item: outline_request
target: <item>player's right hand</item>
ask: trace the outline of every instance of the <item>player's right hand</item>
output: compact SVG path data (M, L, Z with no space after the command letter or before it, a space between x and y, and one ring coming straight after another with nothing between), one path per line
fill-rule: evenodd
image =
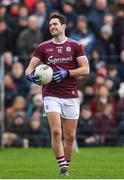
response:
M26 76L29 81L34 83L38 85L41 85L41 79L40 81L39 76L36 76L34 72L35 72L35 70L33 71L29 74L27 75Z

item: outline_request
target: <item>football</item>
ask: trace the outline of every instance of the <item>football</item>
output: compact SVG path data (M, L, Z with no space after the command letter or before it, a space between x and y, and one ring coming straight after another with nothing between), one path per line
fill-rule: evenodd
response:
M53 71L51 67L47 65L43 64L40 65L35 68L35 75L40 77L41 83L43 84L47 84L51 82L53 77Z

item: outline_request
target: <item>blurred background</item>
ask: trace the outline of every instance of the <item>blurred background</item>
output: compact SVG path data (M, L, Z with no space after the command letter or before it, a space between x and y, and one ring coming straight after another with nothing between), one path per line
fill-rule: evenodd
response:
M50 132L45 112L43 108L42 91L41 87L28 82L25 77L24 72L32 56L32 53L35 47L40 43L51 38L48 26L48 18L50 13L55 12L64 14L67 18L67 26L66 35L80 42L85 47L89 61L91 70L90 76L85 80L79 80L78 85L80 100L80 117L78 122L77 135L77 143L79 147L90 146L124 146L124 0L41 0L1 0L0 3L0 141L0 145L6 147L50 147Z

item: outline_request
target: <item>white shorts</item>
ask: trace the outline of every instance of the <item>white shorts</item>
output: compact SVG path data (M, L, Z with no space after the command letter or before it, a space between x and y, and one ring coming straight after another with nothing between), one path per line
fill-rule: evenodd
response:
M48 96L46 97L44 97L44 108L46 113L49 112L56 112L60 113L61 117L65 118L66 119L77 119L79 118L79 114L80 106L79 98L70 98L66 99L54 97Z

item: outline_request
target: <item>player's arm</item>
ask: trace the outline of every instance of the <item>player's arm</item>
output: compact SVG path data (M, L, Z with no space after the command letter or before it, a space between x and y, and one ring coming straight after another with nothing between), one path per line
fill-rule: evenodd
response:
M33 57L30 62L25 72L26 76L27 75L34 71L35 68L40 64L41 60L39 58L35 57Z
M87 57L85 56L80 56L82 57L78 57L77 60L79 67L79 68L73 70L69 70L69 73L71 77L85 77L89 75L90 71L89 63Z
M41 85L41 81L40 81L38 76L36 76L34 72L35 72L35 68L41 63L41 60L39 58L35 57L33 57L30 62L28 67L27 68L25 72L26 76L29 81L34 83L38 85Z
M86 56L81 56L77 58L77 63L78 61L79 68L72 70L66 70L58 67L59 70L55 72L54 72L53 76L53 80L57 82L61 82L62 80L63 79L67 77L73 77L77 78L84 77L88 76L90 71L88 60Z

